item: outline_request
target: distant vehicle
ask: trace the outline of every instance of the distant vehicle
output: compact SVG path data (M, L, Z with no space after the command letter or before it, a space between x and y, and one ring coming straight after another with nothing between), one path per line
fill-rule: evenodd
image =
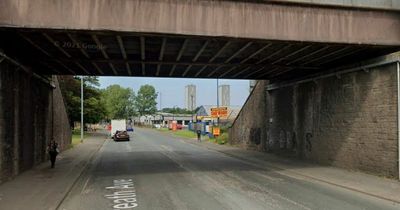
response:
M126 131L126 126L127 128L126 121L127 120L111 120L111 130L110 134L113 139L117 131Z
M128 123L126 127L126 130L129 132L133 132L134 130L132 124L133 123Z
M116 132L113 138L115 140L113 141L118 141L122 140L129 141L130 139L130 137L127 131L116 131Z
M176 128L180 130L181 128L182 130L183 126L182 124L178 124L177 123Z

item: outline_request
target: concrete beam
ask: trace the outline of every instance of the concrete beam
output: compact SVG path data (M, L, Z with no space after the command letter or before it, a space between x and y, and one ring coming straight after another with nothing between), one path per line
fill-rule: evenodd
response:
M266 2L270 2L268 3L274 2L278 3L295 4L303 4L312 5L323 6L346 7L354 8L367 9L372 9L389 10L400 11L400 1L396 0L263 0Z
M274 4L262 3L201 0L189 0L185 1L177 0L120 0L116 1L106 0L81 0L65 1L43 0L1 0L0 5L0 27L36 28L53 29L86 30L133 32L144 33L160 33L205 36L219 36L290 41L303 41L333 43L394 45L400 45L400 14L395 12L371 10L363 10L344 8L332 8L291 4Z

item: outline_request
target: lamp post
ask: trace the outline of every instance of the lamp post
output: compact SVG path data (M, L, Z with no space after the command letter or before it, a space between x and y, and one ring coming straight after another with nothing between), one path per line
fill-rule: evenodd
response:
M83 76L81 76L81 142L83 142L84 130L84 124L83 126L84 119L83 100L84 100L83 95L83 85L84 79L83 81Z
M193 98L194 98L193 94L190 95L191 99L191 111L192 115L191 119L192 119L191 121L193 122L193 113L194 110L193 101L194 103Z
M172 114L173 114L172 119L174 122L175 113L176 109L175 111L176 105L173 106Z
M217 108L219 108L219 80L217 77ZM217 117L217 125L219 125L219 114Z
M160 99L159 97L160 103L160 112L162 109L162 96L160 91L159 94Z
M161 104L161 92L156 92L157 96L159 96L159 111L161 112L162 107Z

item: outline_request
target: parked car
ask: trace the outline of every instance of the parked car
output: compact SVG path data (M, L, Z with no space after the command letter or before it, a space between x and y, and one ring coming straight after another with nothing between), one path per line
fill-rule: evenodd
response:
M115 140L113 141L118 141L122 140L129 141L130 139L130 137L127 131L116 131L116 134L115 132L113 139Z
M176 128L180 130L181 128L182 130L183 126L182 124L178 124L177 123Z

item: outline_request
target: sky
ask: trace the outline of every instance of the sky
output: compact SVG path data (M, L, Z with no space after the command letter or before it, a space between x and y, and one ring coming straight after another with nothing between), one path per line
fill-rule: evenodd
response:
M196 85L197 98L197 102L196 106L207 105L213 105L217 104L216 100L217 94L217 79L196 79L174 78L159 78L125 77L99 77L100 87L105 88L110 85L117 84L123 87L129 87L133 89L136 94L141 85L148 84L154 86L157 92L161 93L161 104L162 108L178 106L179 107L184 108L185 90L185 86L191 84ZM226 80L220 79L218 84L222 85L225 84L230 85L230 89L231 105L243 105L249 94L249 80ZM160 97L158 97L157 102L158 103L157 108L160 108Z

